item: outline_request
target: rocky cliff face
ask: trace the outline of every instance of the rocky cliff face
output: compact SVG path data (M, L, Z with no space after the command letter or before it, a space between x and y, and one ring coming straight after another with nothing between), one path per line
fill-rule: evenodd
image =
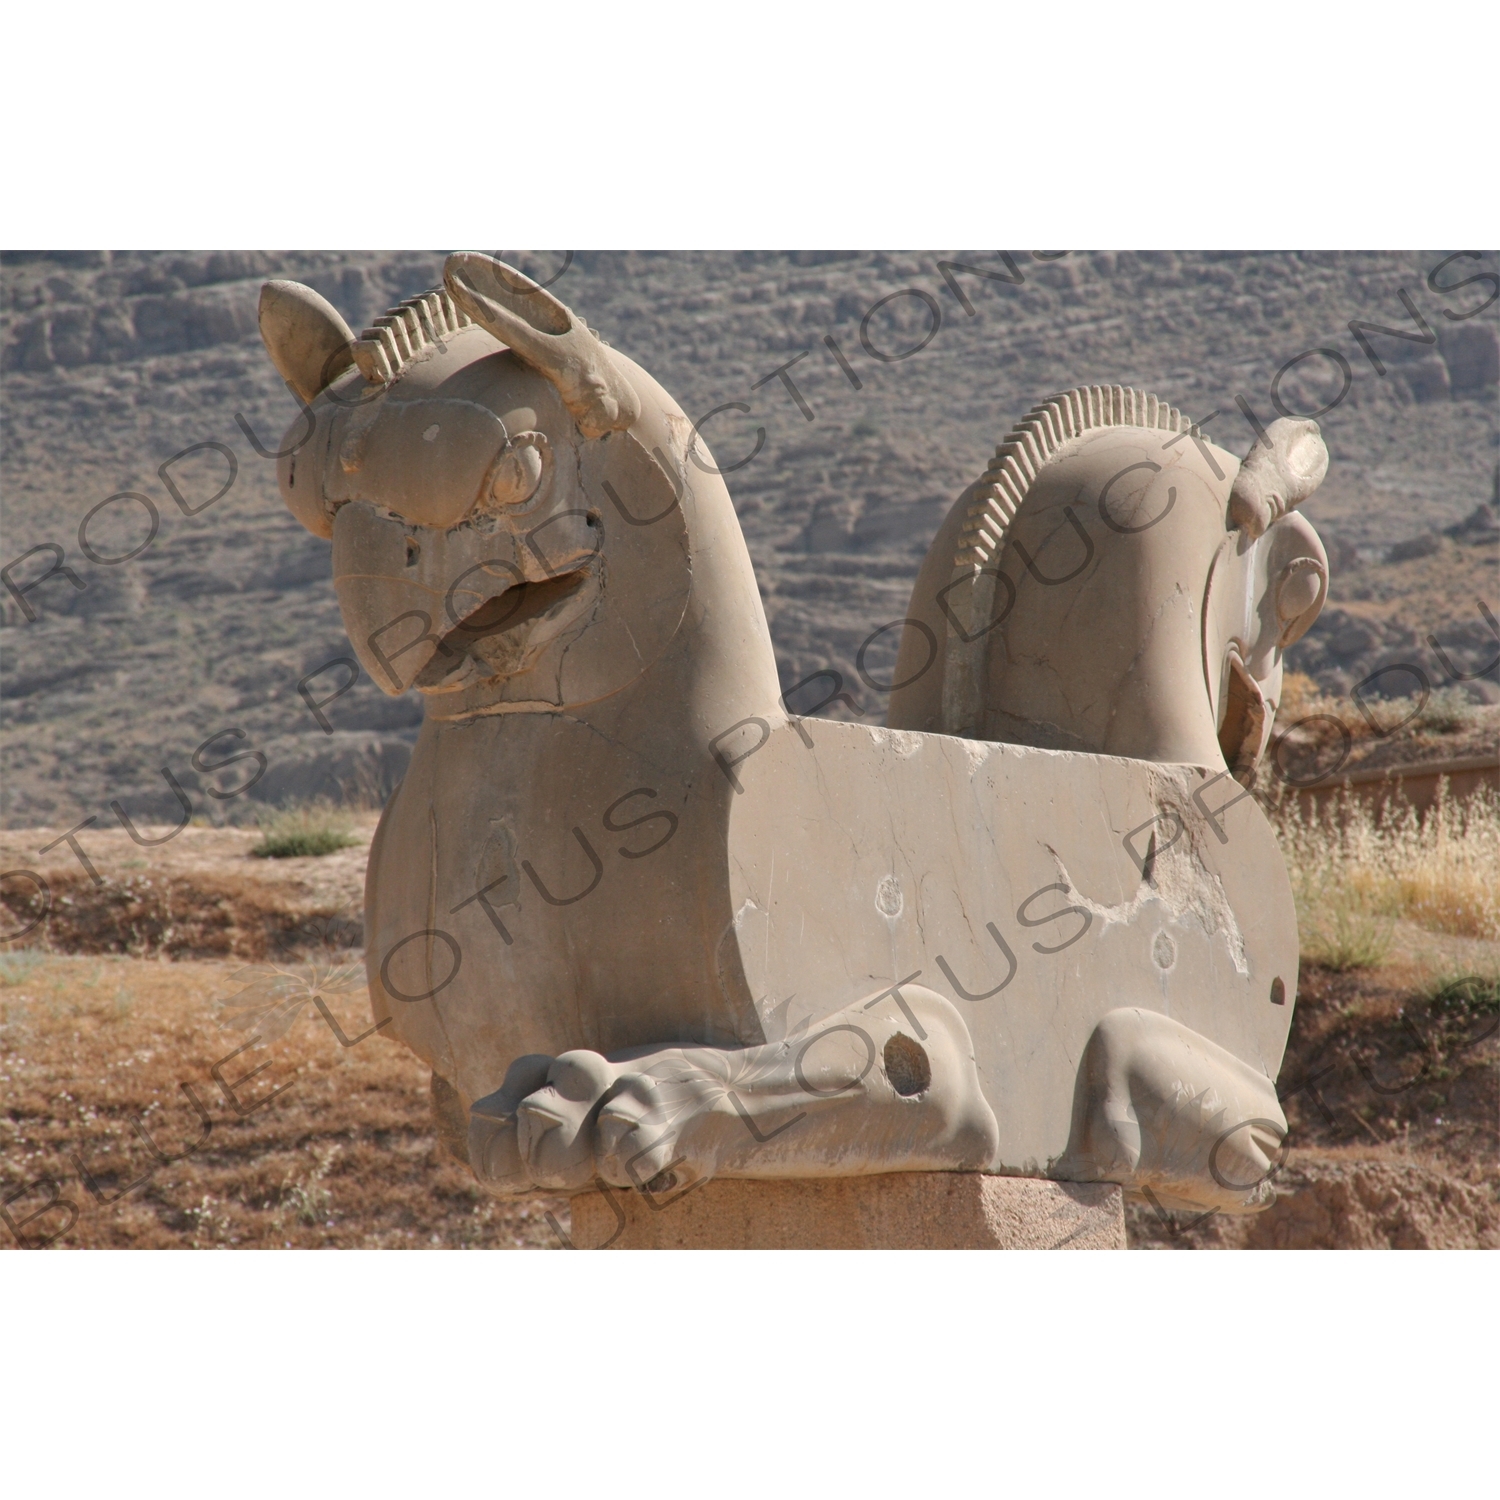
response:
M1495 287L1495 260L1429 254L1145 254L977 252L680 254L507 252L658 378L693 416L735 402L704 428L722 465L761 449L728 477L759 575L785 687L829 668L864 715L880 718L900 621L917 567L941 515L1014 421L1041 396L1078 383L1121 383L1149 388L1200 419L1217 442L1242 453L1254 436L1246 417L1318 411L1334 460L1329 480L1307 509L1329 542L1335 573L1332 605L1291 661L1337 693L1391 660L1417 663L1437 685L1448 679L1426 638L1436 633L1454 667L1471 672L1500 650L1475 598L1500 613L1494 586L1497 360L1496 303L1471 316ZM399 775L420 715L415 699L388 700L362 679L316 713L348 674L327 664L349 655L328 584L328 550L281 509L269 458L297 411L259 347L254 318L260 281L282 275L313 284L358 328L391 304L439 281L440 253L253 252L8 255L0 314L2 560L15 587L0 593L5 823L80 820L119 800L139 819L178 816L165 765L201 813L231 817L248 799L207 796L238 785L259 763L214 766L253 747L268 758L250 799L358 791L376 797ZM790 699L801 710L827 695L826 678ZM1498 697L1492 674L1468 690Z

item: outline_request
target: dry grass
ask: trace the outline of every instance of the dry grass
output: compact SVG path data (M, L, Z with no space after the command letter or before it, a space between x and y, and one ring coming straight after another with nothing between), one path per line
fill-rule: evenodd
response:
M430 1114L427 1070L406 1048L378 1033L345 1048L310 1004L280 1039L223 1061L246 1042L245 1032L222 1030L215 1002L244 988L244 966L233 962L161 962L110 956L70 957L24 952L0 955L0 1081L7 1107L0 1119L0 1198L15 1229L0 1222L0 1245L43 1242L60 1230L57 1247L497 1247L557 1244L544 1215L549 1208L566 1228L566 1210L556 1202L503 1206L479 1192L468 1171L438 1147ZM368 999L361 988L327 995L327 1006L351 1040L369 1027ZM160 1164L137 1127L143 1127L163 1155L182 1159ZM263 1063L266 1070L246 1083L235 1082ZM207 1134L193 1100L208 1114ZM213 1077L215 1064L234 1097Z
M1390 950L1394 922L1405 919L1429 931L1485 940L1500 939L1500 796L1487 789L1460 801L1448 800L1441 786L1436 804L1422 816L1404 801L1392 800L1374 807L1348 795L1305 812L1294 799L1278 811L1278 831L1296 896L1304 956L1335 970L1378 966Z

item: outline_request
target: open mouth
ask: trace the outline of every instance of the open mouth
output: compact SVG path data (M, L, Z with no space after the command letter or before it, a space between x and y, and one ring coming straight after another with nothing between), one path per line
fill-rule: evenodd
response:
M579 593L590 576L590 569L581 568L541 582L522 582L483 602L441 638L436 654L417 680L419 688L450 680L462 670L469 659L475 660L485 675L514 666L516 653L533 623L556 613Z

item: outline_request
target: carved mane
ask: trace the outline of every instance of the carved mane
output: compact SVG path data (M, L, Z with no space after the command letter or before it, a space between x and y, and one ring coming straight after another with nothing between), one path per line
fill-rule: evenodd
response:
M1207 440L1205 434L1177 409L1150 392L1117 386L1076 388L1051 396L1032 409L1005 437L967 502L954 547L951 577L939 598L949 624L942 681L941 727L945 732L984 737L990 649L997 617L996 585L1015 518L1049 464L1078 439L1096 431L1114 428L1147 429ZM1015 598L1012 584L1006 610Z
M1000 555L1010 523L1044 465L1068 442L1093 429L1120 426L1140 427L1210 439L1177 409L1148 392L1116 386L1074 388L1047 398L1016 424L998 447L970 502L961 528L953 567L981 569Z
M445 285L404 300L376 319L351 346L354 360L366 380L374 384L387 384L397 379L405 367L426 350L443 344L445 335L451 335L474 321L457 304Z

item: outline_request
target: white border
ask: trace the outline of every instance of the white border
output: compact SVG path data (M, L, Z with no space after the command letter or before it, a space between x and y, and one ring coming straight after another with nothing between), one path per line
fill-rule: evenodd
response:
M1181 1485L1222 1495L1460 1493L1486 1473L1497 1299L1494 1263L1481 1253L1039 1253L527 1254L523 1252L97 1252L4 1258L5 1356L0 1394L7 1417L6 1488L29 1476L66 1495L190 1484L215 1495L464 1493L680 1495L1013 1493L1156 1495Z
M264 12L151 1L81 15L33 6L9 20L7 86L0 98L7 162L5 245L24 248L553 244L585 248L783 248L1054 243L1123 248L1378 248L1495 243L1500 220L1488 154L1495 10L1440 10L1398 25L1311 0L1154 11L1082 0L1065 7L941 4L918 10L775 0L720 8L663 0L642 7L578 0L564 10L463 0L430 10L313 2Z

